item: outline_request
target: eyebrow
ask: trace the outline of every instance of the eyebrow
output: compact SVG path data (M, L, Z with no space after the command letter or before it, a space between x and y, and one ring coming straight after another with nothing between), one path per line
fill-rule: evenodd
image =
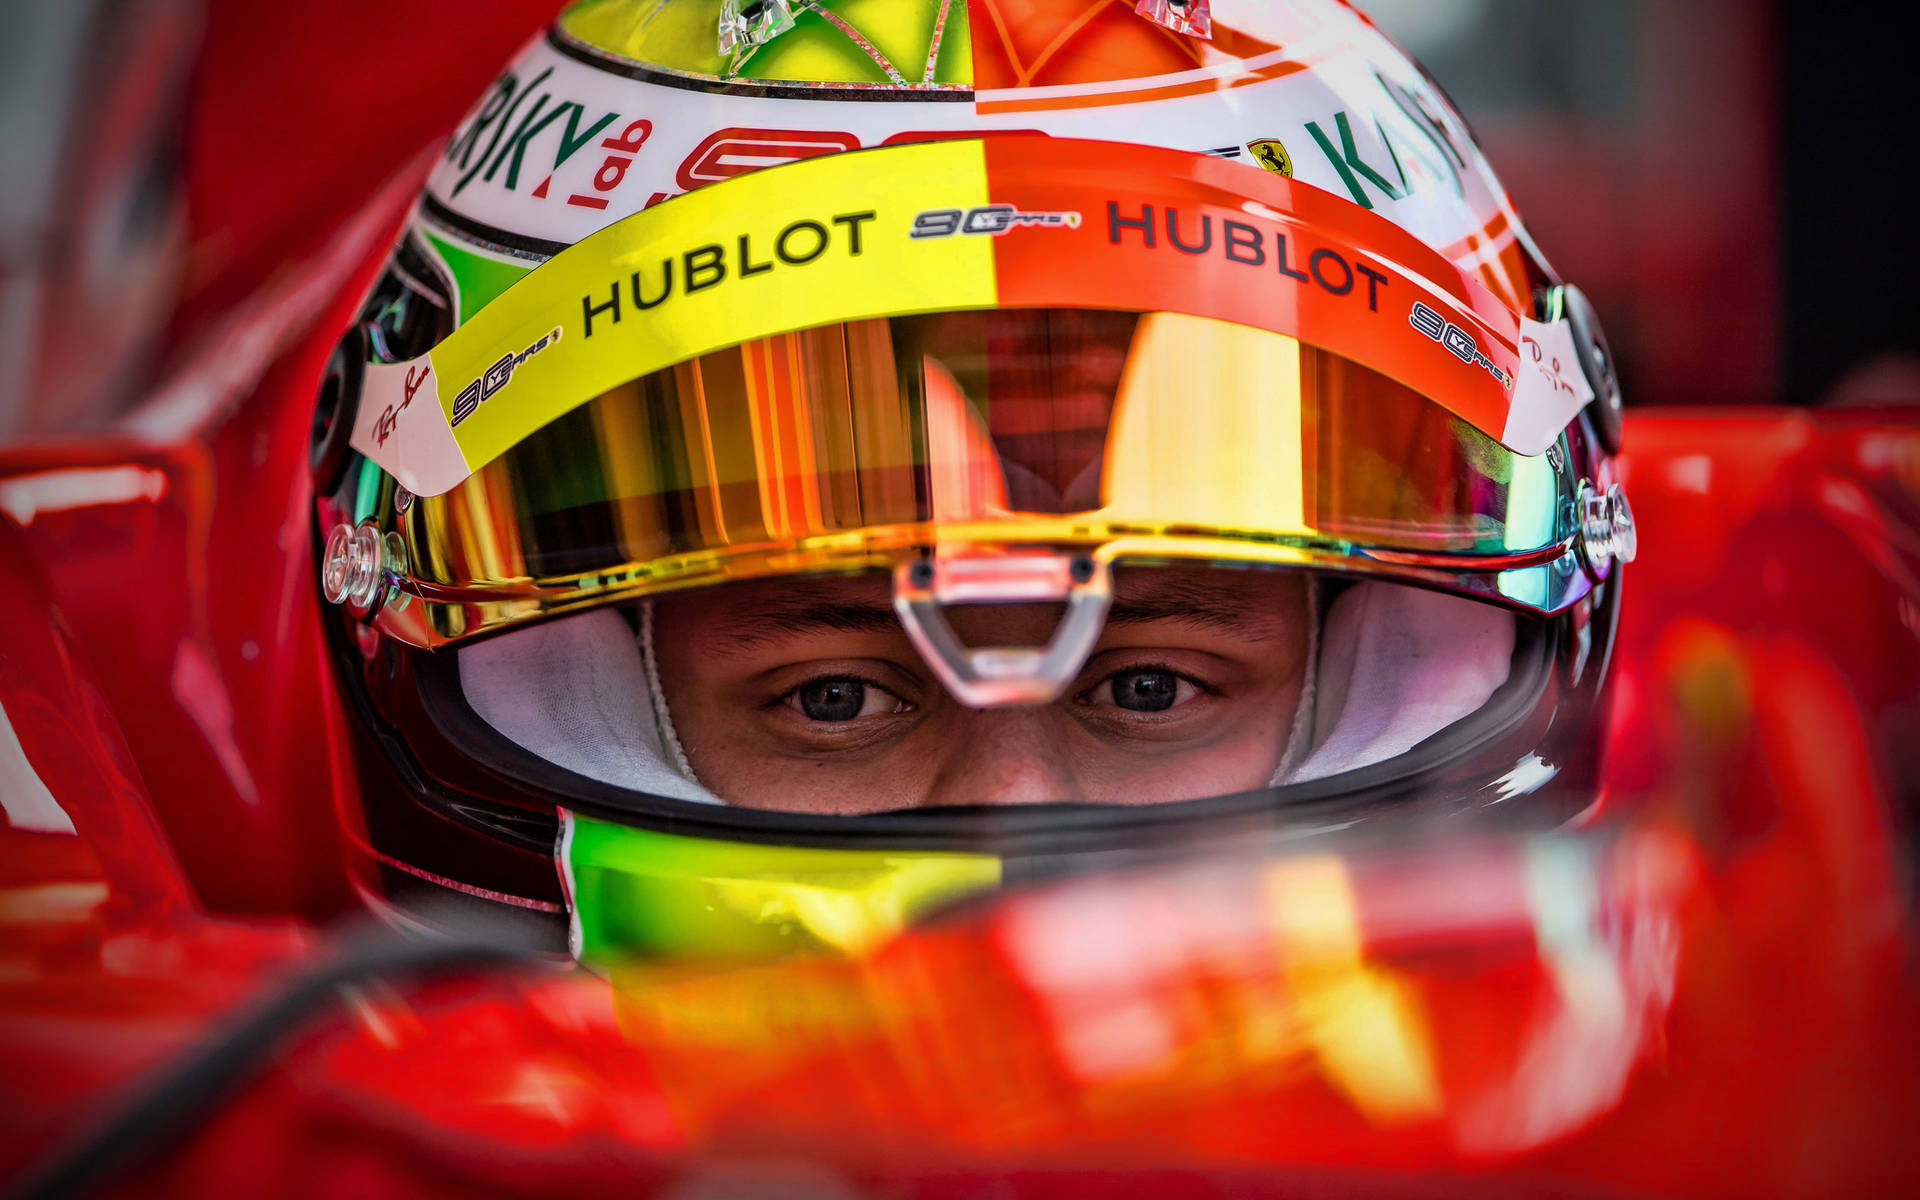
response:
M1229 589L1195 581L1180 581L1155 586L1147 595L1115 598L1107 618L1109 624L1161 622L1195 628L1206 629L1252 641L1270 640L1273 634L1261 617L1269 615L1253 609L1247 596Z
M720 637L731 645L746 650L785 638L822 632L903 634L899 621L890 604L828 600L818 590L801 586L777 600L730 620ZM1116 597L1106 618L1109 625L1161 622L1193 628L1207 629L1253 642L1272 640L1273 634L1257 613L1250 611L1245 594L1198 580L1157 582L1141 594Z
M898 619L891 607L864 603L809 603L784 600L730 620L720 636L728 643L743 648L753 648L781 638L820 632L883 633L902 634Z

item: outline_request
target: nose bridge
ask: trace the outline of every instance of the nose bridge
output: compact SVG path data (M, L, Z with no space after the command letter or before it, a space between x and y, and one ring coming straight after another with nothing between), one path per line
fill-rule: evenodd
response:
M1049 707L965 710L960 728L944 754L926 802L929 806L958 805L1009 805L1080 801L1083 797L1063 744L1058 716Z

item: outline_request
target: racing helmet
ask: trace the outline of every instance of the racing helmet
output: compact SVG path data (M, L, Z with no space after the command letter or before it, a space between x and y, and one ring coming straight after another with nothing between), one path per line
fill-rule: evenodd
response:
M1469 815L1558 824L1595 805L1619 580L1636 534L1613 464L1621 432L1619 385L1590 305L1549 270L1456 110L1415 63L1341 0L580 0L528 45L458 125L321 387L313 434L317 565L356 786L338 800L361 893L397 920L456 903L517 920L592 963L669 953L722 960L802 949L859 950L933 908L997 884L1249 831L1299 831ZM1261 716L1265 749L1232 771L1108 772L1130 791L1045 785L1008 804L965 778L853 768L840 805L797 803L822 755L775 755L748 787L725 720L702 728L677 687L714 669L707 629L725 614L736 646L788 635L796 623L895 639L886 667L924 691L843 673L774 685L738 710L833 732L931 707L1004 720L966 743L989 758L1029 720L1088 699L1156 719L1194 689L1153 663L1093 678L1108 636L1129 622L1214 623L1254 668L1287 660L1290 682ZM1287 649L1233 631L1234 605L1292 612ZM1000 610L1046 615L1014 645L975 617Z

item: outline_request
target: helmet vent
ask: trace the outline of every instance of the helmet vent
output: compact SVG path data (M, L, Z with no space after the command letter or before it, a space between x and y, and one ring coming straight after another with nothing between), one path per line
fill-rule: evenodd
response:
M1211 23L1210 0L1138 0L1135 11L1161 27L1202 40L1211 40L1212 27Z
M795 21L792 4L787 0L724 0L719 18L718 47L721 54L731 56L729 70L737 73L760 48L793 28Z

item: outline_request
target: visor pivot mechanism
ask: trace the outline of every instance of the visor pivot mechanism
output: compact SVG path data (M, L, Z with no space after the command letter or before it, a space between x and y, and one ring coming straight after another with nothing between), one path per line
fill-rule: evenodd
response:
M1630 507L1622 487L1617 483L1610 485L1604 494L1597 493L1591 485L1583 482L1576 503L1581 549L1591 575L1597 580L1604 577L1608 565L1615 560L1623 563L1632 561L1637 553L1637 532Z
M1100 636L1111 599L1111 581L1108 566L1084 554L1022 553L935 556L901 564L895 573L894 608L911 643L950 693L967 706L980 708L1049 703L1061 695L1077 675ZM1067 609L1047 646L967 647L954 632L944 610L955 604L1041 604L1065 602Z
M1204 40L1211 40L1210 0L1138 0L1135 9L1136 13L1169 30Z
M323 595L329 603L365 610L372 608L383 600L391 607L404 607L408 596L392 586L390 574L404 572L404 547L397 533L383 534L371 521L355 526L340 523L329 533L323 555L322 578Z

